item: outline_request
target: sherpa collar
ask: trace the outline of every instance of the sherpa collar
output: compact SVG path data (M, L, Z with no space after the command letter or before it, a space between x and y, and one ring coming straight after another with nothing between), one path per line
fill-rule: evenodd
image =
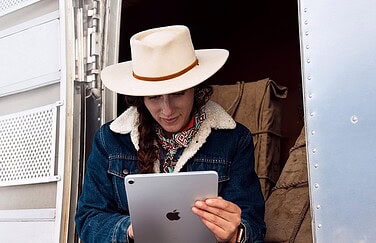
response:
M207 138L210 134L212 129L235 129L236 124L232 117L219 105L213 101L209 101L205 107L205 112L207 116L206 120L202 123L200 129L193 138L189 146L185 148L177 163L175 167L174 172L179 172L180 170L188 160L194 156L194 155L205 142ZM130 133L131 139L137 151L139 148L138 143L139 141L138 122L138 113L136 107L130 107L110 124L110 128L113 132L122 134L126 134ZM155 171L159 173L159 166L155 166Z

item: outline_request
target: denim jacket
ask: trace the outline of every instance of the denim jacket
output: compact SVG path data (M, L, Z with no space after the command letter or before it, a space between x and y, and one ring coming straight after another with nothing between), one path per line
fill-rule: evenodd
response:
M87 162L82 192L79 199L75 218L76 228L80 237L85 243L94 242L127 242L127 229L130 224L130 219L123 178L129 174L138 173L137 164L137 154L139 135L137 127L138 123L138 114L135 107L131 107L113 121L102 126L96 133L91 153ZM175 171L194 171L213 170L217 171L219 177L218 186L218 195L238 205L242 209L241 222L245 228L245 242L263 242L265 232L264 213L265 206L258 178L254 170L254 160L252 135L248 129L235 121L216 103L209 101L206 105L205 110L207 118L203 123L188 147L184 149L175 167ZM154 167L156 173L160 172L158 160Z

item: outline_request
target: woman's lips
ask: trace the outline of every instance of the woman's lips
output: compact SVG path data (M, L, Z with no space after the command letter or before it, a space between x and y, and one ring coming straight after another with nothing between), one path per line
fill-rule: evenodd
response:
M179 117L176 117L172 118L162 118L163 121L167 124L172 124L176 122L178 118Z

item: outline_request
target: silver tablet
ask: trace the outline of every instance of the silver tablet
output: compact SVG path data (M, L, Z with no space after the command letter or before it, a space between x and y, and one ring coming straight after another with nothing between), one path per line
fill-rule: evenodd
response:
M215 243L216 240L214 236L201 221L199 217L194 214L191 209L195 201L200 199L204 199L217 196L218 186L218 174L214 171L200 171L196 172L162 173L129 175L125 177L125 185L133 230L134 231L135 243L150 243L154 242L163 243L170 243L174 242L181 243Z

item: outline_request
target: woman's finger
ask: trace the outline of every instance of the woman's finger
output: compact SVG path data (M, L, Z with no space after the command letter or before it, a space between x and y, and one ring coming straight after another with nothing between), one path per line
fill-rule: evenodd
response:
M127 233L128 235L131 239L134 239L133 229L132 224L128 227Z
M198 207L194 206L191 210L203 220L210 222L218 227L223 228L221 229L226 229L230 223L231 216L229 215L225 215L228 213L224 212L219 212L218 209L213 209L208 207L204 207L202 206ZM198 203L199 206L202 203Z
M221 199L208 199L204 201L197 201L194 206L200 209L201 210L208 212L222 218L227 221L233 221L237 219L239 219L240 221L241 210L237 205L225 200Z

